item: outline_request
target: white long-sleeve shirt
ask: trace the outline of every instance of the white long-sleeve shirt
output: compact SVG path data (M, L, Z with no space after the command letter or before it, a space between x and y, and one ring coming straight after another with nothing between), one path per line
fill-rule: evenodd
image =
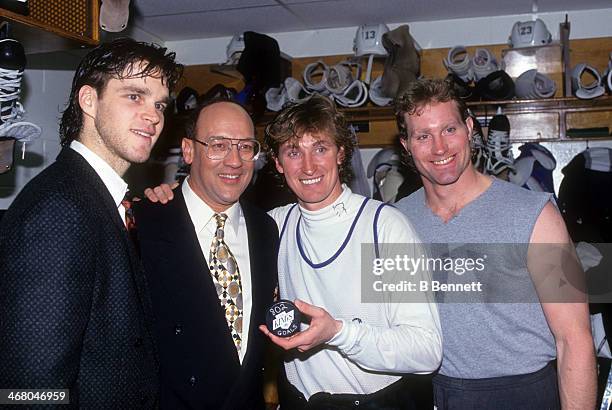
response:
M389 292L379 294L376 302L364 303L361 284L371 282L372 266L362 266L362 244L374 243L374 219L380 202L369 199L363 207L365 197L354 194L344 186L343 193L332 205L315 212L291 205L271 210L270 214L277 222L281 236L278 262L280 295L284 299L293 300L297 298L325 309L336 319L343 320L343 329L326 344L304 353L292 352L295 356L285 366L288 380L308 398L316 392L367 394L380 390L398 380L402 373L427 373L436 370L441 360L441 333L437 308L431 295L425 294L426 299L420 303L397 303L396 295ZM411 255L422 255L420 243L411 225L400 212L386 205L381 210L375 225L379 244L398 244ZM380 257L393 259L394 255L386 254L384 245ZM422 279L429 280L429 272L421 272Z

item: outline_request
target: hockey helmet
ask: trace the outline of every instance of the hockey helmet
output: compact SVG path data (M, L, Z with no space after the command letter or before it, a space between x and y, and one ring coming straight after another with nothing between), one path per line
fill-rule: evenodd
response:
M245 46L244 38L243 34L234 35L228 44L226 50L227 61L237 63L238 59L240 55L244 50Z
M382 23L380 24L365 24L358 27L355 38L353 48L356 56L358 57L366 55L371 55L386 56L387 52L382 43L382 35L389 31L388 25Z
M516 48L520 47L539 46L547 44L552 41L552 37L545 24L542 20L538 18L534 21L516 22L513 26L510 38L509 38L511 47Z

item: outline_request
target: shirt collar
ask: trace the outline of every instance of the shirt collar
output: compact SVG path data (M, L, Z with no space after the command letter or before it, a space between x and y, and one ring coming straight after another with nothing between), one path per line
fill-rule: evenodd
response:
M73 140L70 144L70 148L80 154L89 164L95 171L101 179L111 195L118 208L124 198L127 191L128 185L112 167L99 156L83 144L76 140Z
M203 200L193 191L188 183L189 175L184 181L181 188L187 207L195 229L198 233L203 229L204 229L214 216L216 212ZM230 227L237 236L240 220L243 216L242 210L239 202L236 202L226 210L222 212L228 216L226 223L226 227Z
M348 185L342 183L342 191L338 198L331 204L323 208L312 211L300 206L299 209L302 216L306 221L318 221L332 218L349 216L347 210L352 209L353 205L361 206L361 200L358 204L354 204L354 197Z

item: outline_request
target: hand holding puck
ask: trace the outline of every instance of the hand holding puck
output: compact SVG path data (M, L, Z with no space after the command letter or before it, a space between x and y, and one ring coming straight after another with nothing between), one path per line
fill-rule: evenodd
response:
M288 337L298 332L300 327L301 314L295 304L287 300L280 300L271 305L266 314L266 324L269 331L275 335L281 337Z

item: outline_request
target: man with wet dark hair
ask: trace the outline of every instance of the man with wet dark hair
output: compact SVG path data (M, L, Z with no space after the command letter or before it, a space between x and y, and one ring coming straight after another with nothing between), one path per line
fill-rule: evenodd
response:
M138 42L128 38L121 38L92 50L80 63L73 79L72 87L67 106L63 113L60 125L60 139L62 146L68 146L73 139L78 139L83 127L84 110L79 103L79 90L84 86L88 86L94 89L101 96L110 79L122 80L132 78L142 78L151 77L159 79L166 88L173 90L182 73L182 67L174 61L175 53L167 53L166 49L153 44Z
M0 373L0 387L8 389L69 389L70 404L76 407L97 408L155 407L158 394L158 367L152 335L152 322L145 281L139 259L124 222L127 211L122 203L127 187L122 177L131 164L146 161L162 130L170 90L181 75L182 67L174 61L175 55L156 45L122 39L98 46L85 56L75 73L69 102L60 124L62 149L56 161L25 186L7 212L0 227Z

